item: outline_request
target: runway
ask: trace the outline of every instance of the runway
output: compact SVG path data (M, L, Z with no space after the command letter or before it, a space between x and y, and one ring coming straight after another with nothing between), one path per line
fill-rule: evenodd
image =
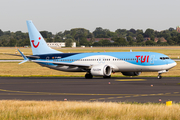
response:
M143 103L148 102L156 102L154 103L165 102L169 100L176 102L180 102L180 78L172 77L163 77L162 79L158 79L154 77L136 77L132 78L126 77L113 78L109 79L97 78L92 79L76 78L71 78L55 77L51 78L39 77L36 78L32 77L28 78L24 77L23 78L13 77L15 78L7 77L0 77L0 100L12 100L16 99L21 100L50 100L65 101L63 100L72 101L102 101L109 102L107 101L116 102L139 102Z

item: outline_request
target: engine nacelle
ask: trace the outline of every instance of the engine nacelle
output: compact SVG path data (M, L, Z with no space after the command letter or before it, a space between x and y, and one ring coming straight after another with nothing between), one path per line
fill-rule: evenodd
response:
M140 72L121 72L123 75L128 76L138 76L142 73Z
M112 71L112 70L111 66L107 65L96 65L98 66L94 66L90 69L92 70L90 71L93 76L110 76Z

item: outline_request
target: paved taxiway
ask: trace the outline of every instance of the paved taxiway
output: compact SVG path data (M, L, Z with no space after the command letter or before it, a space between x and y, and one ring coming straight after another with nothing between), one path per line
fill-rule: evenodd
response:
M125 102L123 101L130 102L159 102L160 98L162 103L170 100L174 102L180 102L180 83L180 78L171 77L171 78L167 77L163 77L162 79L153 78L149 77L138 77L132 78L124 77L107 79L97 78L92 79L76 78L64 78L60 77L46 78L20 78L0 77L0 99L3 100L17 99L22 100L57 100L63 101L65 98L69 101L100 101Z

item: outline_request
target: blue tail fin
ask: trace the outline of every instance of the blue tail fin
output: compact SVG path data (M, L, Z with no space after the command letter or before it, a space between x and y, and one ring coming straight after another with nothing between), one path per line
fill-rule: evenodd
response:
M31 20L28 20L27 22L26 20L28 29L30 41L33 54L34 55L46 54L55 53L62 53L58 51L50 48L46 43L46 42L39 32L34 25Z

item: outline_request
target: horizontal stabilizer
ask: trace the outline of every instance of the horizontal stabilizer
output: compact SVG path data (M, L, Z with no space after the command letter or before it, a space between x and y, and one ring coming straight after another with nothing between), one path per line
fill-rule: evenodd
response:
M29 60L25 60L19 63L20 64L27 62Z
M25 60L18 64L21 64L30 60L18 49L19 52L24 59Z

